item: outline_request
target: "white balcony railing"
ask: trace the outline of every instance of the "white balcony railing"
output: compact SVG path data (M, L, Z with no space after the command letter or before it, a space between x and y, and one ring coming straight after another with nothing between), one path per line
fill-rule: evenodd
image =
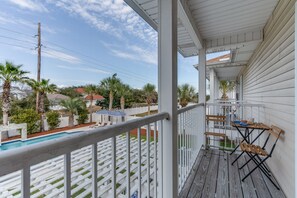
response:
M188 177L196 159L198 155L200 149L203 143L204 132L199 124L199 119L201 118L201 114L205 112L203 111L204 105L198 104L199 105L194 105L183 108L178 110L178 153L179 157L178 161L179 161L178 165L179 183L179 192L181 191Z
M208 141L209 146L218 148L223 149L232 150L238 145L242 138L236 128L232 127L232 121L237 120L248 120L246 121L252 120L256 123L265 123L265 106L261 104L252 104L244 102L238 101L222 101L215 103L206 103L206 115L219 115L226 116L226 124L218 123L206 123L206 130L214 132L224 133L227 138L223 139L218 137L218 138L214 137ZM255 130L251 135L251 139L252 139L258 136L260 132L259 130ZM256 140L255 144L260 144L260 139Z
M56 197L129 197L133 194L138 194L149 197L152 196L156 197L160 190L157 186L157 181L161 174L161 170L157 169L158 164L162 163L159 150L162 145L157 142L161 142L162 132L162 121L168 117L168 113L161 113L159 114L107 127L97 129L90 131L72 135L41 143L6 151L0 153L0 197L37 197L41 196Z
M162 197L162 182L164 178L162 177L163 151L166 145L162 145L162 139L163 133L171 132L162 130L163 121L170 116L166 113L160 113L158 114L106 127L67 136L44 142L10 150L0 152L0 197L93 197L130 197L137 194L137 197ZM204 106L200 105L194 105L178 110L178 169L179 193L182 188L191 170L203 141L203 132L199 130L198 120Z

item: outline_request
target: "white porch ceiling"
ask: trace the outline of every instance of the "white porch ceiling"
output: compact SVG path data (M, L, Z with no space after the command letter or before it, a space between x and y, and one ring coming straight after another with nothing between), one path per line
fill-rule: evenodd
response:
M279 0L178 0L178 46L179 52L185 57L194 56L198 55L198 51L201 47L201 43L205 43L207 52L209 53L229 50L236 51L233 61L235 62L243 62L247 63L249 59L258 45L263 39L263 29L267 21L271 15ZM129 5L145 20L156 30L158 26L158 0L124 0ZM225 71L233 72L235 77L238 74L237 69L230 70L230 68Z

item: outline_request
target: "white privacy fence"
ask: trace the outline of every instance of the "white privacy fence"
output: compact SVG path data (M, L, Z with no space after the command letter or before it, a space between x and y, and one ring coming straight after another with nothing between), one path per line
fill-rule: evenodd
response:
M230 101L224 102L223 101L216 103L206 103L206 115L225 116L227 122L223 123L213 122L206 123L206 127L208 131L222 133L226 135L226 138L218 137L214 137L213 139L209 139L208 143L211 147L222 148L229 150L233 150L239 143L243 137L239 133L236 128L232 127L232 122L236 120L241 120L252 121L255 123L261 123L265 122L265 106L261 104L253 104L244 102L236 101ZM256 129L251 135L251 139L257 137L261 131ZM260 142L260 138L254 143L259 144Z
M148 107L146 106L144 107L138 107L134 108L124 109L124 113L125 112L127 116L139 114L143 113L148 112ZM150 107L150 110L153 111L158 110L158 105L154 105Z
M180 192L189 175L203 143L204 132L202 126L199 126L199 119L204 112L204 106L200 104L194 105L180 109L178 111L178 162L179 160L178 166L179 182L178 180L179 188L179 192Z

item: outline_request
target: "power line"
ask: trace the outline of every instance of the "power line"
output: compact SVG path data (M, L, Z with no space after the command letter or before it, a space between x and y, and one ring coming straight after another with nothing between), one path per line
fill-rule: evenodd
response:
M151 77L149 81L147 76L143 76L133 72L126 70L122 68L118 68L115 66L109 63L102 62L102 61L78 51L71 49L65 47L61 45L51 41L46 41L45 39L46 42L66 50L80 55L86 57L90 59L85 59L83 60L86 62L91 63L96 65L97 66L104 68L110 69L110 67L113 67L116 71L117 69L116 73L119 73L124 75L128 77L135 76L133 77L141 80L141 81L145 82L150 81L148 82L153 82L152 78L151 80ZM0 27L0 29L3 29L7 31L23 35L27 36L32 38L32 36L24 33L13 30L8 29L6 28ZM1 37L16 40L22 42L26 42L31 43L31 42L14 38L5 36L0 36ZM24 47L19 45L10 44L2 42L2 44L19 47L27 49L27 48ZM47 46L43 46L46 48L58 51L62 52L61 51ZM51 55L52 56L56 56L53 54L51 54L47 52L46 53ZM93 67L91 68L100 69L97 67ZM100 66L99 64L98 66L98 62L101 62ZM88 60L91 59L94 61L92 61ZM65 59L64 56L63 59ZM57 57L60 58L62 57Z
M18 34L24 35L32 38L34 36L27 34L26 34L22 32L20 32L13 30L2 27L0 27L0 29L1 29L11 32Z
M4 38L17 41L25 43L35 44L33 45L37 44L36 43L32 41L31 43L31 41L18 39L15 38L2 35L0 35L1 38Z
M71 59L64 57L60 57L54 54L43 50L42 52L49 55L57 58L66 60L67 61L72 61ZM138 79L139 80L143 82L147 82L148 81L139 77L133 76L133 77ZM123 73L124 72L117 72L115 73L120 73L125 76L127 77L131 77L131 75ZM95 66L95 67L89 64L88 65L88 66L94 69L99 69L99 68ZM109 71L107 71L111 73L113 72Z
M97 62L99 62L99 60L93 57L87 55L81 52L67 48L56 43L44 40L46 41L44 42L50 43L59 47L68 51L70 51L85 57L92 59ZM109 68L107 66L115 67L114 68L123 70L123 68L118 68L115 66L109 63L106 63L100 60L101 64L99 65L102 67ZM126 71L130 74L134 74L138 76L142 76L145 79L147 79L147 76L143 76L127 70L124 71ZM58 49L54 49L53 48L51 49L56 50ZM50 48L49 46L48 48ZM106 65L108 65L106 66L104 66ZM103 65L102 64L103 64L105 64Z
M126 71L121 70L118 68L114 68L117 70L116 73L124 74L125 76L129 77L133 76L135 78L140 79L144 82L146 82L149 80L145 77L140 77L142 76L137 74L126 70ZM90 63L94 65L95 65L97 66L92 68L99 69L98 66L102 68L105 68L110 70L111 68L104 65L98 64L98 61L91 61L88 59L84 59L83 58L84 62ZM59 51L59 50L49 47L45 46L45 48L54 50ZM152 78L151 80L150 78L149 82L153 82ZM97 59L95 59L91 57L90 57L91 59L95 60ZM115 72L113 71L109 71L110 73ZM66 59L70 61L72 60L68 59Z
M29 50L33 50L31 49L20 45L12 44L0 41L0 44L2 44L15 47L23 48Z

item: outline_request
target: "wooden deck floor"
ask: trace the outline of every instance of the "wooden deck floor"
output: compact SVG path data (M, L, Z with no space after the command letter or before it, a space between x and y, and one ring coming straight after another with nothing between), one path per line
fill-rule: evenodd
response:
M255 197L272 198L270 197L280 198L285 197L284 193L280 190L277 190L269 180L258 170L254 171L243 183L241 180L249 171L254 166L252 162L240 171L238 167L243 164L248 158L248 156L243 156L232 166L231 164L236 157L236 154L230 155L218 150L208 150L204 156L205 150L201 150L194 165L194 167L189 177L180 194L179 198L200 198L211 197L226 198L231 197L238 198Z

